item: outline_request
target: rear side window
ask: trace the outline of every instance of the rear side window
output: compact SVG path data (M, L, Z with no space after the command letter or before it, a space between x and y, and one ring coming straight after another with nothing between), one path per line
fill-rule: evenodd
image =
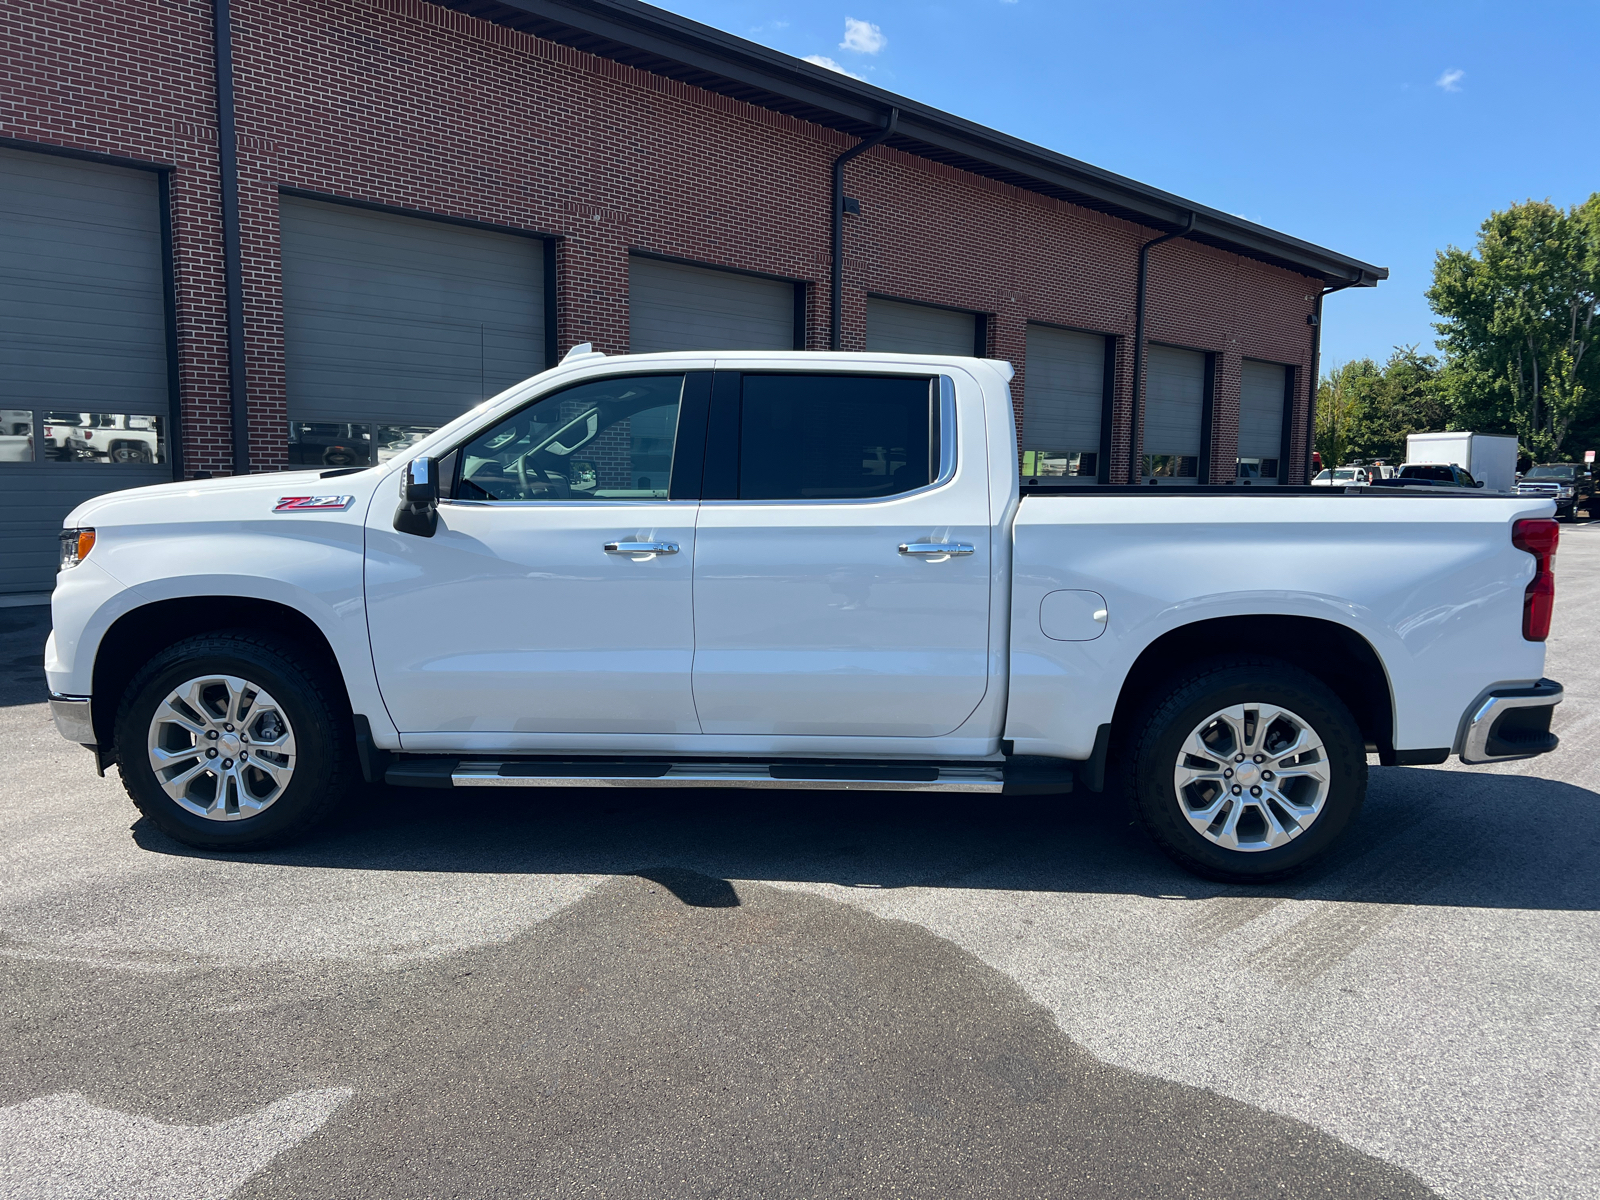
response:
M925 487L938 476L936 380L873 375L815 374L747 374L743 376L740 417L738 498L760 500L845 499L884 497Z
M1408 466L1402 469L1402 477L1449 483L1455 482L1454 476L1449 466Z

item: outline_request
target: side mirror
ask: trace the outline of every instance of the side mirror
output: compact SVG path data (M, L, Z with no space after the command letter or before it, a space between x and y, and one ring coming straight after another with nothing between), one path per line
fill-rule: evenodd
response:
M430 458L418 458L408 464L402 483L404 501L414 504L437 504L439 497L437 476L438 460Z
M1485 487L1485 481L1479 480L1480 481L1475 481L1474 486L1481 489L1481 488Z
M400 532L423 537L433 537L437 529L439 492L438 479L438 460L431 458L418 458L409 462L401 479L401 503L394 514L393 527Z

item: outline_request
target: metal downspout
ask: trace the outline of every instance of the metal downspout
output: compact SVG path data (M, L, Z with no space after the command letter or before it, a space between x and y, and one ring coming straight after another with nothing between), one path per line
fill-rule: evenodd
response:
M1138 484L1142 442L1142 395L1143 367L1145 354L1146 298L1149 250L1161 243L1186 236L1193 231L1197 215L1191 211L1183 230L1161 236L1144 243L1139 249L1136 297L1136 320L1132 388L1132 403L1128 484ZM1202 453L1208 453L1210 448L1202 448Z
M1318 392L1320 385L1320 345L1324 296L1358 285L1362 281L1358 279L1320 290L1316 297L1312 323L1313 328L1307 427L1306 479L1309 484L1311 477L1312 454L1315 448L1315 419Z
M846 163L867 150L885 141L894 132L900 111L892 107L883 129L839 155L832 164L831 195L830 341L830 350L841 350L842 329L843 211L843 169Z
M230 0L213 0L218 156L223 243L226 331L231 425L232 473L239 476L249 472L250 465L242 276L242 262L236 143Z

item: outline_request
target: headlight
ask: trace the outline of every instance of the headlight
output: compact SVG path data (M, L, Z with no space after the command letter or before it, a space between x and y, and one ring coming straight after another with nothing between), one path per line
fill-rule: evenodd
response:
M1564 486L1559 489L1559 494L1561 498L1571 498L1574 494L1574 488L1568 486Z
M60 536L60 569L66 569L75 566L87 557L95 543L96 537L95 530L91 528L64 530Z

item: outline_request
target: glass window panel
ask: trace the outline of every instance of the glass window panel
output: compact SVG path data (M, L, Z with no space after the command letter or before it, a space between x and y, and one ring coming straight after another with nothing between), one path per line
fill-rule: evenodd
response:
M1098 452L1070 450L1033 450L1023 452L1022 475L1031 478L1064 477L1096 477L1098 473Z
M1159 478L1197 478L1198 456L1174 455L1145 455L1144 460L1144 476Z
M893 495L928 485L936 477L938 446L934 423L933 391L930 379L874 376L776 374L743 376L742 393L739 498L768 500L868 498Z
M290 421L289 425L288 458L290 465L308 469L323 469L360 468L373 465L372 430L366 423Z
M464 449L457 495L460 499L514 501L589 499L598 500L666 500L684 376L680 374L610 377L545 396L471 441Z
M33 414L32 410L5 409L0 411L0 462L30 462L34 460L34 445Z
M379 424L375 426L373 439L377 463L383 463L406 452L414 444L435 432L437 426L419 425Z
M151 414L134 414L49 410L44 413L41 429L41 457L49 461L70 462L153 465L166 462L165 418Z
M1243 480L1253 480L1260 479L1277 481L1279 471L1279 460L1275 458L1237 458L1236 477Z

